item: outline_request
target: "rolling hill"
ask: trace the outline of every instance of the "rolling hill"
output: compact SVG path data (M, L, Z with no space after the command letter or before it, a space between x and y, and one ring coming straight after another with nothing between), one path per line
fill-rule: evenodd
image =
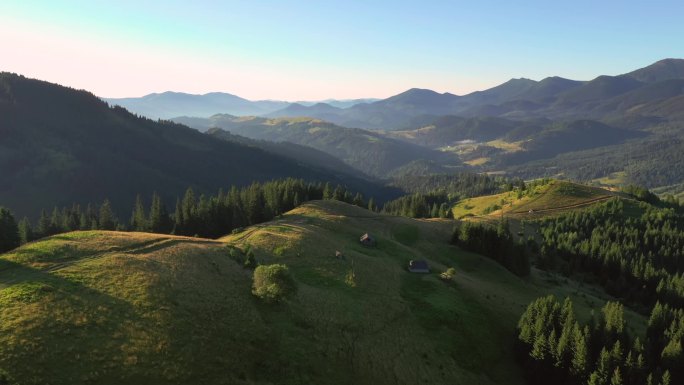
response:
M529 194L520 196L515 192L505 192L497 194L464 199L460 201L452 208L453 216L457 218L467 219L472 218L493 221L499 220L503 216L509 219L523 219L528 220L557 215L591 206L597 202L601 202L620 195L620 194L603 189L564 181L552 180L547 183L536 186Z
M560 154L621 143L630 139L646 137L646 133L638 131L618 128L597 121L581 120L554 123L546 120L539 120L522 121L492 117L466 118L454 116L444 116L435 120L430 124L415 130L388 131L383 134L388 137L427 147L457 154L472 165L474 160L481 159L480 165L488 163L487 167L500 169L539 159L552 158Z
M523 384L522 371L513 359L517 320L529 301L549 293L572 298L580 320L588 320L590 311L599 309L608 297L591 285L565 280L562 284L550 275L534 270L530 278L520 279L489 259L448 245L453 222L445 220L419 220L381 215L336 201L309 202L277 219L216 240L139 233L75 232L36 241L0 257L0 368L24 384L91 382L101 384L263 384L267 383L370 384L460 383L465 384ZM284 263L289 267L299 289L295 297L278 305L263 304L251 295L251 273L229 257L230 251L243 252L251 249L260 263ZM427 259L433 272L416 276L405 271L408 260ZM376 249L358 245L359 233L369 231L379 239ZM457 272L450 283L440 280L437 273L454 266ZM625 316L638 324L644 324L644 318L628 311ZM346 259L335 259L335 251L341 251Z
M92 94L3 72L0 77L0 166L3 182L0 186L0 202L11 209L19 216L37 216L42 209L79 203L99 203L108 197L119 214L128 214L137 193L149 196L156 190L169 205L190 186L204 193L214 193L221 188L286 177L296 177L349 185L369 196L377 194L363 190L377 186L365 179L329 171L317 165L304 164L291 158L267 152L255 147L217 139L181 125L169 122L157 122L137 117L120 107L111 108Z
M413 144L385 137L379 133L360 129L343 127L316 119L305 118L273 119L254 117L236 117L228 115L216 115L208 119L184 118L176 120L201 129L212 127L227 130L234 134L254 139L281 142L285 141L317 149L335 157L365 174L380 178L384 178L394 170L417 160L426 160L456 166L461 164L455 156ZM217 136L217 130L211 133Z

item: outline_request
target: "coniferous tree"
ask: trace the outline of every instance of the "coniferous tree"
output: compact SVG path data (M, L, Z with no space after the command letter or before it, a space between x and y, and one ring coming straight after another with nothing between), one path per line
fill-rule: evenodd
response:
M182 203L183 234L188 235L195 235L197 230L196 225L197 220L196 215L196 206L197 204L194 192L192 188L188 188L183 198Z
M323 189L323 194L322 199L327 200L333 199L333 191L329 183L326 182L326 183Z
M148 220L150 231L156 233L168 233L172 230L171 221L169 215L165 206L161 200L160 196L155 192L152 197L152 201L150 209L149 218L149 222Z
M20 244L20 238L18 226L12 213L6 208L0 206L0 254L18 247Z
M46 210L42 210L39 219L38 223L37 232L39 235L39 237L44 237L50 235L50 219L47 214Z
M363 195L357 192L352 201L352 205L353 204L359 207L363 207L364 206Z
M439 209L436 203L433 203L430 213L430 217L432 218L436 218L439 217Z
M185 222L183 214L182 203L179 197L176 202L174 217L174 224L173 228L172 233L177 235L184 234L184 222Z
M98 227L101 230L115 230L118 224L112 209L110 201L106 198L100 208Z
M375 212L377 208L376 207L375 201L373 197L371 197L368 201L368 210Z
M89 223L87 215L85 212L82 212L79 218L79 229L82 230L87 230L89 227Z
M61 213L59 209L55 206L53 210L51 215L48 235L52 235L57 234L64 231L62 226L63 221Z
M18 227L19 235L21 244L25 244L34 240L34 235L32 227L30 222L28 218L25 217L19 222Z
M134 231L140 231L142 232L147 231L147 220L143 203L140 195L138 194L136 198L130 222L131 229Z

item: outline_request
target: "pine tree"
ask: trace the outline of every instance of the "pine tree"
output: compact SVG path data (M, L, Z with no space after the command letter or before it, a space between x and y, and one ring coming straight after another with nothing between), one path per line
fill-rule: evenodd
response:
M63 221L61 213L57 207L54 207L50 220L49 230L48 235L58 234L59 233L63 231L62 225Z
M46 210L42 210L41 213L38 223L37 231L38 235L38 237L44 237L50 235L50 219L47 214Z
M181 200L178 197L175 208L174 219L174 224L172 232L173 234L178 235L185 234L184 229L184 219Z
M81 213L79 220L79 229L82 230L87 230L89 225L88 218L86 213Z
M188 188L183 198L182 203L183 233L187 235L194 235L196 232L196 204L197 204L194 192L192 188Z
M0 207L0 253L3 253L7 251L12 250L20 245L20 241L21 241L17 224L13 215L8 208Z
M376 206L375 201L373 197L371 197L368 201L368 210L375 212L376 210Z
M165 234L171 232L171 221L168 214L167 210L165 206L161 200L160 196L155 192L152 197L152 201L150 209L149 218L149 228L151 232L158 233L163 233Z
M323 198L324 200L328 200L333 199L333 191L329 183L326 182L326 183L323 190Z
M360 193L356 193L351 203L359 207L363 207L364 205L363 197Z
M622 375L621 375L619 366L618 368L617 366L613 372L610 383L610 385L623 385Z
M544 334L539 334L535 339L533 345L530 355L533 359L537 361L541 361L545 360L548 349L547 340Z
M583 379L589 368L589 358L588 343L589 331L587 327L581 329L578 323L574 323L573 332L572 357L571 364L571 372L576 378Z
M19 235L21 244L25 244L34 240L34 236L31 224L28 218L25 217L19 222L18 227Z
M131 229L134 231L140 231L142 232L147 231L147 219L146 219L144 206L140 195L138 194L136 198L130 222Z
M101 230L115 230L117 227L117 221L112 210L110 201L106 198L100 208L98 228Z

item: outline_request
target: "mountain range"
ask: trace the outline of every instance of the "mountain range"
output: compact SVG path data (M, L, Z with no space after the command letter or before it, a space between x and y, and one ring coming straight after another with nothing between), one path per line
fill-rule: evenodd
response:
M316 102L250 101L231 94L219 93L197 95L169 92L148 95L141 98L105 99L108 103L122 106L136 113L153 118L170 118L186 116L207 118L215 114L226 114L240 116L289 117L310 117L324 120L343 126L371 129L394 130L414 128L439 116L454 115L469 117L492 116L516 119L546 118L561 119L606 119L627 115L666 116L681 115L683 104L684 59L664 59L646 67L618 76L603 75L589 81L578 81L555 76L537 81L523 78L510 80L493 88L460 96L449 93L438 93L431 90L414 88L383 100L363 99L344 101L329 100Z
M437 116L446 115L473 116L492 116L516 119L546 118L565 119L603 119L626 115L647 115L658 111L667 117L679 114L684 107L680 96L684 95L684 59L665 59L647 67L619 76L600 76L590 81L576 81L553 76L539 81L527 79L514 79L487 90L475 92L462 96L422 89L412 89L386 99L372 103L356 105L345 109L333 109L320 105L297 109L293 111L283 110L269 114L273 116L286 116L291 112L298 115L324 119L340 125L376 129L393 130L410 128Z
M0 189L0 201L18 215L36 217L40 210L77 203L99 203L108 198L119 215L128 215L137 193L148 198L156 190L169 206L191 186L199 193L214 193L221 188L286 177L293 177L355 186L355 190L379 196L381 188L360 173L335 167L335 160L317 158L312 154L315 150L302 151L295 149L275 151L270 145L270 151L257 145L219 139L173 122L159 122L136 116L120 107L111 107L89 92L76 90L10 73L0 73L0 175L4 176ZM302 154L317 160L307 164Z
M169 91L161 93L152 93L142 97L120 98L103 98L108 104L121 106L132 112L153 119L167 119L180 116L208 117L216 114L223 113L242 116L257 115L264 115L287 109L290 105L309 106L314 106L318 104L324 104L334 108L347 108L359 104L377 101L377 99L347 99L343 100L329 99L320 102L316 101L312 102L302 101L292 103L284 101L268 100L251 101L229 93L215 92L199 95Z

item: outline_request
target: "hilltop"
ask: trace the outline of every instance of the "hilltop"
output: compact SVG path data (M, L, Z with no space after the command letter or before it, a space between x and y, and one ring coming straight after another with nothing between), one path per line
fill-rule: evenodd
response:
M553 180L547 182L541 181L530 188L523 194L513 191L496 194L465 199L459 202L451 209L455 218L476 218L488 220L498 219L504 216L510 219L536 219L560 214L588 207L611 198L624 195L597 187L593 187L566 181Z
M376 384L454 383L473 384L523 384L522 373L512 357L516 322L529 301L549 293L572 297L580 318L588 319L589 309L600 309L607 297L590 285L580 285L567 280L561 284L550 275L534 270L530 278L518 278L488 258L466 252L448 244L454 222L447 220L419 220L381 215L336 201L315 201L303 205L276 219L215 240L140 233L74 232L33 242L0 257L0 341L0 368L28 384L90 382L98 383L251 384L261 383ZM253 252L260 263L284 263L290 268L299 288L297 296L282 305L265 305L250 295L251 272L230 258L230 250ZM405 271L410 259L427 259L433 273L416 276ZM379 240L376 249L358 245L358 236L367 230ZM451 266L457 271L452 283L440 281L438 273ZM643 326L644 318L627 311L627 317ZM335 251L341 251L345 259L335 259Z

